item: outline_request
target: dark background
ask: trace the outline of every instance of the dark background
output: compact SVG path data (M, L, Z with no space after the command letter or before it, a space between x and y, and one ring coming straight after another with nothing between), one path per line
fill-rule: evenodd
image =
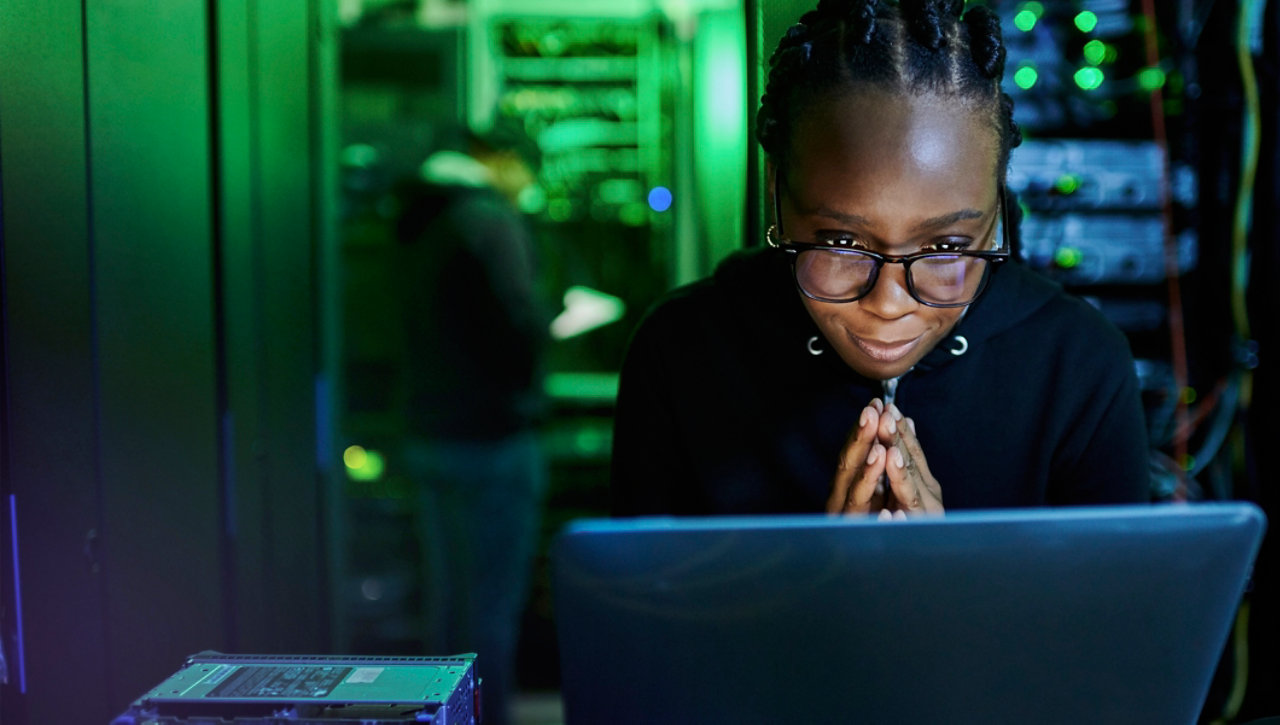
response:
M489 71L504 90L538 90L500 112L552 121L573 118L642 129L627 143L584 145L567 156L605 160L594 172L557 162L544 167L545 201L534 213L549 300L578 284L625 300L623 318L552 348L552 414L542 433L553 468L543 541L570 518L604 513L613 389L628 331L648 303L665 289L706 272L724 253L762 238L761 157L748 136L769 50L811 2L705 2L670 17L648 3L550 3L368 2L361 17L346 17L331 3L175 2L144 9L116 0L59 5L41 0L0 0L0 647L8 670L0 690L3 723L105 722L200 649L276 653L341 652L415 653L415 569L404 480L394 471L349 471L341 453L353 443L376 449L400 429L387 404L389 319L375 294L388 217L381 203L390 182L442 143L442 128L478 115ZM1153 499L1252 499L1275 517L1277 468L1265 451L1277 432L1275 269L1280 269L1276 143L1280 13L1275 2L1044 2L998 1L1011 57L1006 79L1028 142L1014 157L1031 262L1117 316L1139 358L1152 435ZM1272 535L1259 557L1244 626L1228 645L1204 717L1230 721L1279 714L1277 567ZM553 612L540 555L522 641L520 679L531 691L558 687ZM1099 140L1119 143L1120 153L1055 169L1033 163L1040 148L1083 150ZM1146 278L1150 238L1125 238L1121 222L1156 231L1156 256L1174 249L1179 273ZM1106 196L1145 177L1146 189L1168 176L1171 200ZM657 184L674 190L670 213L646 207L641 194ZM1150 26L1163 84L1142 86ZM571 62L526 38L562 40L586 61ZM1058 237L1053 225L1071 217L1101 233ZM1084 57L1089 40L1105 41L1113 55L1094 66ZM1089 90L1074 81L1085 66L1098 67L1106 81ZM1248 234L1234 233L1241 197L1252 200ZM1252 38L1238 54L1239 14L1250 10ZM1256 178L1245 184L1241 158L1256 147ZM1251 105L1240 58L1256 75L1257 104ZM1013 74L1029 65L1038 81L1021 89ZM723 78L741 79L734 94L711 93ZM1091 32L1075 26L1085 10L1100 20ZM1037 16L1029 31L1013 21L1023 11ZM1232 281L1232 269L1248 270L1247 290ZM708 151L718 137L741 152ZM1233 313L1233 301L1246 303L1247 324Z

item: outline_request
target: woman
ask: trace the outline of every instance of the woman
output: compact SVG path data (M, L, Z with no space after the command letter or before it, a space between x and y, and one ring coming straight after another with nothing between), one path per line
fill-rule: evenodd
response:
M732 256L708 279L673 292L650 311L633 337L621 376L612 467L614 510L616 514L711 514L821 511L900 516L950 509L1148 501L1146 437L1137 384L1126 339L1095 310L1010 257L1003 183L1011 149L1021 141L1009 98L999 88L1005 59L997 17L981 6L962 14L962 0L883 2L824 0L785 35L774 55L757 123L775 215L766 246Z

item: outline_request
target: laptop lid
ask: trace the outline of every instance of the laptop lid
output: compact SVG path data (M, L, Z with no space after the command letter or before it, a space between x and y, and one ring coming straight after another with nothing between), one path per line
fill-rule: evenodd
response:
M571 524L552 545L553 582L566 723L734 722L875 723L1190 723L1196 721L1240 602L1266 522L1260 510L1248 503L956 512L942 517L893 522L816 515L740 518L587 520Z

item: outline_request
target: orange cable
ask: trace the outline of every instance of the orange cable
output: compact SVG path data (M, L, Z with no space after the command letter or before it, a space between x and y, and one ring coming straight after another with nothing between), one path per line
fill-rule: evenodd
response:
M1184 392L1188 384L1188 370L1183 308L1178 265L1178 252L1173 230L1173 203L1171 190L1168 139L1163 109L1164 102L1161 87L1152 90L1150 102L1153 135L1165 163L1161 179L1162 210L1164 222L1164 258L1168 297L1171 356L1177 399L1175 415L1177 423L1175 430L1180 434L1174 437L1174 459L1180 468L1184 467L1188 456L1189 418ZM1159 54L1154 0L1141 0L1145 21L1144 35L1147 65L1151 67L1159 67ZM1184 470L1178 470L1178 484L1173 498L1179 502L1186 500L1187 490Z

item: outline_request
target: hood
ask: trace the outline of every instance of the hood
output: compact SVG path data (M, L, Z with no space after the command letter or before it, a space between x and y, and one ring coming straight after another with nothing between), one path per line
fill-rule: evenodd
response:
M973 346L978 345L1020 324L1035 313L1062 291L1059 284L1031 270L1019 261L1011 260L993 272L986 289L980 298L970 306L950 334L922 359L915 367L925 370L939 367L962 355Z

